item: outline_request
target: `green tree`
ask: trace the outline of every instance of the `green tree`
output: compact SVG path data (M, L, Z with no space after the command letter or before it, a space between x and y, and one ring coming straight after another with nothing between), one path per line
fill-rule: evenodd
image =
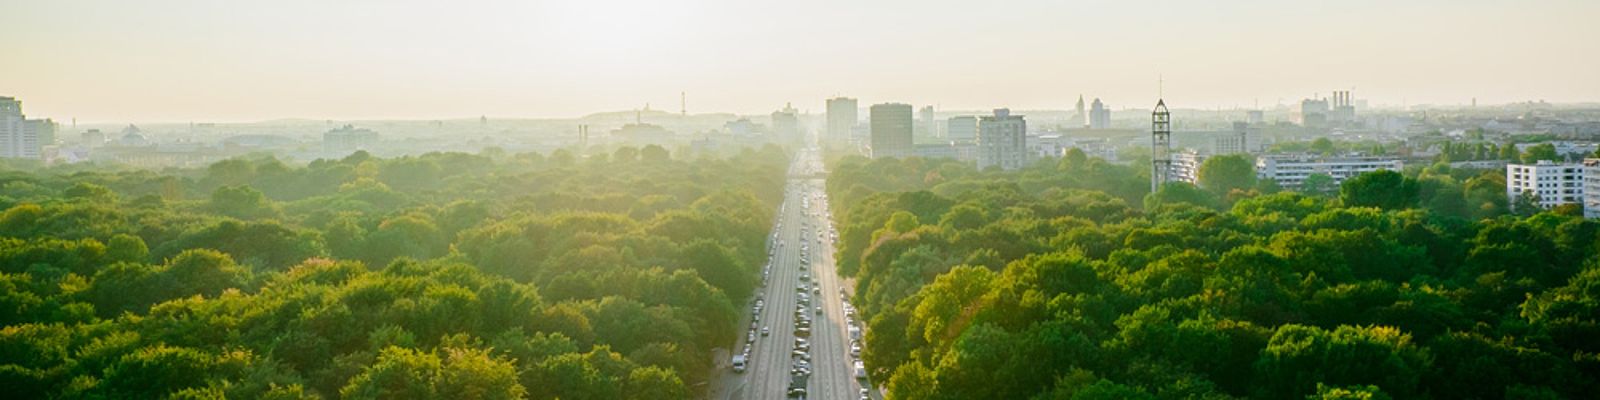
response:
M1414 179L1408 178L1395 171L1381 170L1362 174L1346 180L1340 187L1340 198L1346 206L1359 207L1374 207L1391 210L1415 207L1419 199L1419 185Z
M1234 155L1220 155L1207 158L1200 166L1197 177L1199 186L1219 196L1225 196L1233 190L1247 190L1254 186L1257 177L1253 161L1248 155L1238 154Z
M1307 176L1302 182L1301 187L1301 191L1305 193L1317 195L1325 195L1332 194L1337 188L1335 181L1331 176L1321 173L1314 173Z

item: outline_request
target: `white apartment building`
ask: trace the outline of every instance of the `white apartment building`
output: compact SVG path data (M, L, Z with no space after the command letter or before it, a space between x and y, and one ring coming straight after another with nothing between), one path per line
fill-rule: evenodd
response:
M1330 176L1336 185L1342 184L1344 180L1363 173L1381 170L1390 170L1399 171L1403 169L1403 163L1399 158L1385 157L1360 156L1328 157L1310 154L1298 154L1294 155L1264 155L1256 158L1256 167L1259 179L1269 179L1275 181L1281 188L1299 188L1306 178L1317 173Z
M37 159L41 158L41 149L40 132L51 124L49 121L26 119L21 110L21 102L11 97L0 97L0 158L24 158Z
M992 116L983 116L979 120L977 168L982 169L995 166L1005 170L1021 169L1029 160L1026 139L1026 123L1022 115L1011 115L1006 108L994 109Z
M1514 205L1518 197L1525 192L1530 192L1538 196L1538 206L1543 209L1548 209L1565 204L1580 204L1584 201L1585 165L1578 163L1558 163L1546 160L1541 160L1534 164L1507 164L1506 169L1506 191L1509 203Z
M1172 158L1171 171L1168 175L1172 181L1186 182L1191 184L1198 185L1198 171L1200 167L1206 159L1208 155L1192 150L1183 151L1172 154Z
M1583 210L1585 218L1600 218L1600 159L1592 158L1587 158L1582 161L1583 183L1582 188Z

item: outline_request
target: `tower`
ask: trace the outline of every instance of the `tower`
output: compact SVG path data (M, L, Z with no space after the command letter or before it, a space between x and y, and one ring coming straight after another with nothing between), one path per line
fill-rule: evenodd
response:
M1085 111L1085 104L1083 96L1080 94L1079 98L1076 103L1076 121L1079 127L1089 127L1088 116Z
M1162 99L1158 99L1158 103L1152 114L1152 168L1151 183L1152 193L1156 192L1162 183L1167 182L1171 169L1170 146L1170 114Z

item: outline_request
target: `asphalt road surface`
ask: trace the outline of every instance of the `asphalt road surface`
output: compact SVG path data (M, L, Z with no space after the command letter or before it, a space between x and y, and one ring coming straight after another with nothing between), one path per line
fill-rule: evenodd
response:
M796 358L794 354L797 301L802 293L795 289L804 282L810 302L803 312L811 318L811 333L809 338L811 374L806 385L807 399L860 399L861 382L856 381L841 291L842 282L836 274L826 212L820 155L814 149L799 152L791 169L783 206L774 230L777 234L767 285L760 290L764 303L755 326L756 334L747 371L735 373L724 359L718 361L719 366L708 392L712 399L786 399ZM746 330L751 327L752 301L744 304ZM733 354L742 352L747 335L742 331ZM762 337L758 331L765 326L771 334ZM801 281L801 274L810 274L811 280ZM815 313L820 305L823 314Z

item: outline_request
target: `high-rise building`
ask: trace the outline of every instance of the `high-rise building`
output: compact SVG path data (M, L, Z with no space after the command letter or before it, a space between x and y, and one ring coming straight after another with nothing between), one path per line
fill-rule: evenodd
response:
M1585 177L1586 163L1559 163L1546 160L1540 160L1533 164L1507 164L1506 169L1506 190L1508 201L1514 208L1519 196L1528 193L1537 196L1537 205L1543 210L1566 204L1581 204L1585 201L1584 188L1586 181Z
M1213 154L1220 155L1236 154L1249 152L1249 125L1244 122L1233 122L1233 132L1218 134L1213 138Z
M53 122L37 120L27 120L21 110L21 102L11 97L0 97L0 158L26 158L37 159L41 158L41 150L40 133L48 124L53 132Z
M852 137L852 133L858 121L858 115L857 100L853 98L837 97L826 100L827 117L827 135L830 140L847 140Z
M1585 218L1600 218L1600 159L1594 158L1587 158L1582 160L1583 172L1582 184L1583 194L1583 210Z
M1088 115L1086 113L1085 104L1083 96L1080 94L1075 106L1076 113L1072 121L1079 127L1089 127Z
M802 131L800 127L797 112L790 104L786 103L785 108L771 113L771 123L776 140L785 143L798 143L803 139L801 135Z
M1110 110L1106 108L1099 98L1094 99L1090 110L1089 119L1089 127L1092 129L1110 129Z
M946 120L946 140L953 142L972 142L976 140L978 132L978 121L976 117L972 116L955 116Z
M917 137L922 138L933 138L938 136L937 131L934 114L934 109L932 105L922 107L918 112L918 118L916 129Z
M897 157L906 157L912 155L914 151L913 142L913 129L912 106L908 104L896 103L886 103L871 106L869 110L870 126L870 142L871 154L872 158Z
M1326 124L1328 120L1329 104L1328 100L1318 99L1303 99L1296 115L1296 123L1306 127L1320 127Z
M978 148L977 167L982 169L994 166L1006 170L1021 169L1027 162L1028 156L1026 142L1026 123L1022 115L1010 115L1008 108L994 109L993 115L980 117L977 141Z

